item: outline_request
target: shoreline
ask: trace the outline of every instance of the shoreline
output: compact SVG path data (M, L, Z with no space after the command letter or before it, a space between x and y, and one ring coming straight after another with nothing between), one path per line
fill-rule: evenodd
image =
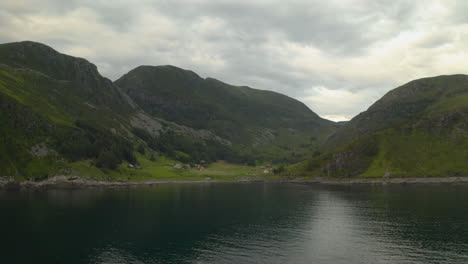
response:
M56 176L44 181L36 182L32 181L16 182L17 181L0 180L0 190L47 189L69 189L92 188L126 187L149 186L168 184L183 184L228 183L251 183L255 182L276 183L292 183L307 184L330 185L393 185L416 184L468 184L468 177L419 177L397 178L341 179L320 178L308 179L299 178L293 179L279 179L257 178L259 179L250 178L234 180L199 180L189 181L185 180L181 181L176 180L172 181L151 180L147 181L103 181L89 180L71 176Z
M0 190L48 189L71 189L94 188L130 187L146 186L150 186L168 184L187 184L194 183L192 184L209 183L223 183L262 182L263 180L252 179L236 180L198 180L190 181L184 180L176 181L178 180L168 181L159 180L137 181L100 181L85 179L69 176L56 176L47 180L38 182L32 181L17 182L15 181L0 181Z
M286 181L292 183L305 183L312 184L335 185L387 185L422 184L468 184L468 177L408 177L406 178L401 177L397 178L365 178L347 179L325 178L317 178L309 180L293 179Z

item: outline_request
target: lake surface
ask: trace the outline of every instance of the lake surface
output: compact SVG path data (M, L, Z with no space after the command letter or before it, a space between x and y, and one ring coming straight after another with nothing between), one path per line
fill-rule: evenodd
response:
M250 183L207 183L203 184L180 184L110 189L56 190L21 192L0 192L0 226L1 230L0 263L244 263L425 263L468 263L468 185L406 186L321 186L294 184Z

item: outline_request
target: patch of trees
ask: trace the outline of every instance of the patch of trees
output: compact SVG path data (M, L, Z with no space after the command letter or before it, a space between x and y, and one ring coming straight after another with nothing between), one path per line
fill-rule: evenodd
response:
M284 155L276 158L272 158L271 161L274 164L292 164L297 163L306 159L307 158L306 154L302 153L291 152L290 151L289 156Z
M276 174L280 174L284 172L285 170L285 169L284 165L280 165L279 167L273 169L273 173Z
M88 121L80 120L75 121L75 128L65 128L60 130L55 140L55 149L66 158L71 161L76 161L86 159L94 159L97 167L111 169L115 169L124 159L130 163L135 163L136 159L133 153L133 146L131 142L119 136L112 133L106 129Z

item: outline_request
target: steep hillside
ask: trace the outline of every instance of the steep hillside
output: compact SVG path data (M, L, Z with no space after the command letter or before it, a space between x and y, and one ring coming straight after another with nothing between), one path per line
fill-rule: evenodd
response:
M233 147L245 150L256 155L264 155L271 159L280 155L287 156L303 154L317 146L321 141L335 129L335 123L321 118L299 101L274 92L254 89L247 87L232 86L211 78L203 79L193 72L170 66L139 66L114 82L148 113L180 124L200 129L206 129L233 142Z
M366 111L358 115L342 127L326 141L326 147L330 152L314 157L303 163L296 165L292 170L304 174L337 177L351 177L355 176L368 177L417 176L468 176L468 75L453 75L421 79L413 81L389 92Z
M132 143L128 137L128 118L136 112L136 107L127 96L123 93L110 81L101 76L94 65L82 59L64 55L40 43L26 42L0 44L0 98L1 102L0 131L2 138L0 145L0 176L43 177L50 174L59 173L68 162L91 159L96 161L98 166L112 168L122 161L135 162Z
M373 133L387 128L391 128L412 120L417 120L426 114L430 106L442 102L448 98L457 97L466 93L468 83L466 75L453 75L449 76L441 76L416 80L410 82L389 92L379 100L372 105L368 110L359 114L344 126L337 130L333 135L328 138L325 145L328 150L342 146L350 141Z

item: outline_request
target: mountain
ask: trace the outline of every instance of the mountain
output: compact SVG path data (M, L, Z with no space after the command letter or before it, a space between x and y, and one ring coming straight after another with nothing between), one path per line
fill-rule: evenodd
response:
M161 67L140 67L126 75L115 83L100 75L95 65L84 59L62 54L47 46L36 42L26 41L0 45L0 176L10 176L19 179L31 178L37 180L53 175L72 175L102 178L117 178L127 180L128 175L149 179L155 175L177 175L171 166L178 162L198 163L201 159L210 162L220 159L240 163L252 163L256 160L271 161L297 160L302 157L297 154L291 158L291 153L309 153L312 146L334 129L334 123L320 118L298 101L276 93L227 85L212 79L202 79L194 73L167 66ZM127 171L127 164L144 163L146 167L140 171ZM310 137L302 138L309 133L318 137L310 144ZM141 68L144 75L145 79L139 79ZM270 113L279 117L269 117Z
M130 128L129 121L130 117L138 113L138 109L131 99L109 80L101 76L98 72L96 66L83 59L62 54L43 44L27 41L0 45L0 131L2 138L0 145L0 176L9 176L40 177L56 173L64 173L64 166L70 162L91 159L96 161L96 165L103 167L113 167L122 160L134 163L133 145L128 132Z
M57 86L61 86L59 92L64 96L74 97L93 105L105 106L120 114L129 112L134 108L129 102L128 97L124 94L109 80L101 76L98 71L96 66L84 59L61 54L48 46L34 42L26 41L24 42L2 44L0 47L0 63L4 65L9 66L10 70L16 69L14 74L19 74L26 75L31 78L36 78L32 81L40 82L42 79L55 80L60 82Z
M301 173L325 176L342 177L386 177L409 176L468 176L468 75L451 75L420 79L410 82L389 92L374 104L366 111L353 118L329 137L325 143L325 148L329 152L314 157L294 167L297 172Z
M335 123L321 118L302 103L284 95L270 91L259 90L243 86L233 86L211 78L203 79L194 72L171 66L139 66L114 82L130 97L149 114L190 127L209 130L219 136L232 142L234 148L238 149L250 154L268 159L283 157L302 154L319 145L336 127Z

